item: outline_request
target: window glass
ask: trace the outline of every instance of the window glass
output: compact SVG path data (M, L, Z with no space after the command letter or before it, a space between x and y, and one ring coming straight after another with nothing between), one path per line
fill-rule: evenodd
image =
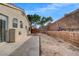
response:
M26 31L27 30L27 26L25 26Z
M13 18L13 27L16 28L18 27L18 20L15 18Z
M23 28L23 23L24 22L20 21L20 28Z

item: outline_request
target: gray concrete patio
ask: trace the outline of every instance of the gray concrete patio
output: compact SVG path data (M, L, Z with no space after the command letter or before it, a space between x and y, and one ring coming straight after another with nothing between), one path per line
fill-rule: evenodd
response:
M9 55L18 48L32 36L29 36L25 39L17 41L19 42L11 43L1 42L0 45L0 56L8 56Z
M29 39L17 49L12 53L11 52L10 56L39 56L39 37L38 36L34 36Z

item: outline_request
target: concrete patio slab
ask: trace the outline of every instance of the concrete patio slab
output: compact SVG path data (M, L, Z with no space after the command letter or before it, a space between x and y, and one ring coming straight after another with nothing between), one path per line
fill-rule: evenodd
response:
M37 36L33 36L22 45L12 53L11 52L10 56L39 56L39 37Z
M8 56L9 55L19 47L32 36L29 36L25 39L17 41L19 42L11 43L5 43L7 42L0 43L0 56Z

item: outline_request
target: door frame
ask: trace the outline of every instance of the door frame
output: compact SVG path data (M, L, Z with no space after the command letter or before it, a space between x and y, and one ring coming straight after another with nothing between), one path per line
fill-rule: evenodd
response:
M1 13L0 14L1 15L4 17L6 17L6 25L7 23L6 28L7 26L6 33L6 37L5 41L6 43L8 39L9 41L9 37L8 26L8 16L5 15Z

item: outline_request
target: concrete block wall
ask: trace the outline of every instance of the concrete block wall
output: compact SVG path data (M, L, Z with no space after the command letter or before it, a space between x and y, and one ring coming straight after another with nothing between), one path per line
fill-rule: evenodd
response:
M72 44L78 47L79 47L79 32L75 31L74 32L64 31L47 31L46 33L51 36L57 38L59 38Z

